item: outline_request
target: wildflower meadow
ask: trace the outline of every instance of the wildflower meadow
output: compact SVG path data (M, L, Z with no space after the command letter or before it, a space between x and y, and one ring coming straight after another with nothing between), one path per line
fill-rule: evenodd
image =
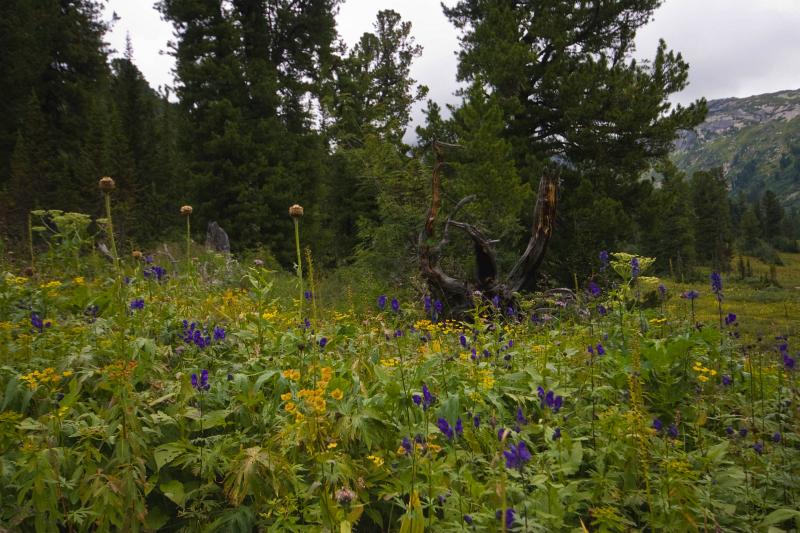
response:
M793 531L800 525L800 421L796 340L780 330L755 332L744 327L751 318L726 300L730 279L715 272L692 286L648 276L653 258L598 250L593 278L574 288L518 296L510 307L476 292L471 317L447 318L446 303L427 292L398 287L327 281L313 270L312 254L301 255L300 206L293 206L297 260L296 277L267 269L261 260L241 262L211 253L192 258L189 205L182 207L187 226L186 257L138 251L120 257L114 244L109 261L87 255L64 240L34 258L38 269L0 275L0 524L12 531L509 531Z

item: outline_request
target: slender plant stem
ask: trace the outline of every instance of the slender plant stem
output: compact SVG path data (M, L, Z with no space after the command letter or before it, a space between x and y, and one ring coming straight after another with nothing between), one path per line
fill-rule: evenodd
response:
M293 217L295 233L295 241L297 257L297 272L299 287L299 299L298 304L299 320L301 324L303 320L303 305L304 291L303 284L302 263L299 234L299 221L298 217Z
M36 271L35 270L35 258L33 244L32 221L32 215L29 211L28 216L28 241L30 257L30 264L32 272Z
M191 232L190 221L191 215L187 215L186 218L186 273L188 277L191 267Z
M105 194L105 203L107 223L107 230L111 246L111 250L113 258L115 270L119 273L119 262L115 239L112 219L110 195L107 191Z

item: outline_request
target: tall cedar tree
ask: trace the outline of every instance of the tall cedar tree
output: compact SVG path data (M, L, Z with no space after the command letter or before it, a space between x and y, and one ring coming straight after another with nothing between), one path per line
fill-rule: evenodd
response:
M554 161L560 163L562 176L560 212L555 254L563 278L588 267L596 253L597 239L586 247L575 247L573 228L583 225L589 201L621 223L629 213L635 213L651 189L639 183L642 173L670 152L677 130L692 128L703 120L707 108L703 99L687 107L671 106L668 97L687 85L688 65L661 41L652 61L640 63L631 58L636 30L648 21L661 0L554 2L546 0L460 0L452 7L444 7L445 13L461 33L458 79L485 83L504 111L505 136L512 147L517 170L523 180L535 185L543 168ZM627 235L623 233L600 239L615 247ZM583 188L591 194L575 194Z

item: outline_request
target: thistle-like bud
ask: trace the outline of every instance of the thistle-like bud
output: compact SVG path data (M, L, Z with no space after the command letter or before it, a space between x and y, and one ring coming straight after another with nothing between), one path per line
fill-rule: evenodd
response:
M133 252L132 250L132 257L137 260L141 260L143 259L143 255L142 252L138 250L134 250Z
M99 180L99 189L105 193L109 193L111 191L115 188L115 181L110 177L106 176Z
M350 489L346 487L344 487L336 492L335 495L336 500L342 505L349 505L356 497L355 492Z
M193 210L192 206L188 205L185 205L180 208L180 214L183 216L188 216L192 214Z
M289 209L289 215L293 218L299 218L303 216L304 212L303 207L298 204L293 204Z

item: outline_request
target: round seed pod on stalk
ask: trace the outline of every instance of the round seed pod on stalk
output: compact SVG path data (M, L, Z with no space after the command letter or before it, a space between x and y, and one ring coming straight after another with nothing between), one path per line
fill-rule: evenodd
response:
M296 219L301 217L304 215L304 211L303 207L298 204L293 204L289 209L289 214L292 218Z
M115 189L115 182L110 176L104 176L106 177L101 177L98 183L100 190L107 194L108 193Z

